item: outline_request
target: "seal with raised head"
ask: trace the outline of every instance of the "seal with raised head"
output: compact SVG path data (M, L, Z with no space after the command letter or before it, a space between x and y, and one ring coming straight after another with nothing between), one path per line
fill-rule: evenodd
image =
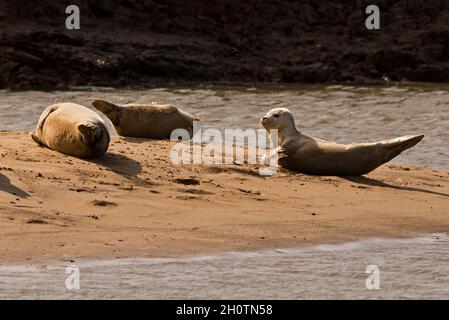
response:
M106 124L100 116L93 111L83 106L72 103L59 103L50 106L45 109L41 115L34 133L30 133L31 138L37 143L44 146L67 155L82 158L93 158L98 157L105 153L109 147L110 135L107 129Z
M296 129L293 116L288 108L277 108L269 111L261 120L261 124L268 132L273 129L278 129L278 146L268 157L278 157L278 164L282 167L295 171L307 174L318 175L343 176L359 176L368 173L397 156L403 151L410 148L418 143L425 135L412 135L371 143L361 143L345 145L314 138L302 134Z
M92 104L95 108L103 113L110 119L118 134L122 136L133 137L157 139L169 139L173 130L178 129L184 129L188 131L191 138L193 131L193 122L201 120L200 119L171 105L143 104L133 104L119 105L100 99L93 99Z

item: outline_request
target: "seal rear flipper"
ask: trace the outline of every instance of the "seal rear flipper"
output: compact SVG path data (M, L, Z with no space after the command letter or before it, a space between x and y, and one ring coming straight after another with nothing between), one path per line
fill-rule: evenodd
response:
M56 111L59 107L60 106L54 105L47 107L41 115L38 122L38 127L37 125L38 130L42 130L45 122L48 117L52 112Z
M40 140L36 134L30 132L29 134L33 141L37 143L39 145L43 145L43 144Z
M36 129L34 133L32 132L31 131L30 136L33 140L35 142L40 145L45 146L45 144L39 139L38 134L43 132L42 131L46 120L50 115L50 114L57 110L60 107L57 105L51 105L44 110L39 119L38 122Z
M385 161L389 161L397 156L402 152L412 147L422 140L424 136L425 135L417 135L413 136L409 135L411 136L405 136L390 140L386 142L385 143L384 148L386 152L385 153Z
M94 108L95 108L107 116L115 126L119 125L120 121L121 113L121 108L120 106L110 102L100 99L94 99L91 103Z

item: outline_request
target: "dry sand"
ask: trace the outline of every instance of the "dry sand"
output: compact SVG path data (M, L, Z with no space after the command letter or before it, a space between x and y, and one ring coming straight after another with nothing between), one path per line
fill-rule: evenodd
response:
M26 133L0 132L0 264L16 262L89 258L148 257L294 246L325 242L333 243L375 236L411 236L419 233L449 231L449 171L399 165L385 165L365 177L351 178L309 176L286 171L282 171L271 177L259 177L256 165L232 165L174 166L169 160L168 153L173 142L113 137L109 153L99 160L87 161L65 156L34 144Z

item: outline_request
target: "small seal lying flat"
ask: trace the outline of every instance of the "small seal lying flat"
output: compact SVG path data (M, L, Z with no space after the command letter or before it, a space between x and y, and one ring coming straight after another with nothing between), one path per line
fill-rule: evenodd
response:
M307 174L320 175L345 176L357 176L365 174L371 171L394 158L402 152L418 143L425 135L406 136L394 139L370 143L365 143L345 145L318 139L312 138L302 134L296 129L293 116L289 110L285 108L277 108L269 111L261 120L261 124L268 132L272 129L278 129L278 148L274 150L270 157L274 157L278 156L278 163L281 167Z
M171 105L139 104L116 105L110 102L98 99L93 99L92 105L107 116L111 121L119 135L124 136L157 139L169 139L173 130L178 129L184 129L188 131L191 138L193 131L193 122L200 119Z
M105 153L109 147L110 137L109 133L104 122L98 114L83 106L71 103L59 103L46 108L40 117L35 133L29 133L33 140L37 143L64 154L81 158L91 158L98 157Z

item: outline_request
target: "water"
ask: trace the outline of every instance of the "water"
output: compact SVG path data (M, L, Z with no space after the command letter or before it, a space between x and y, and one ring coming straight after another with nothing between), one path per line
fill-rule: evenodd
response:
M425 139L416 146L397 157L394 162L441 168L449 168L448 158L449 154L449 85L408 85L383 87L379 86L276 86L251 87L235 86L207 86L162 88L143 90L119 90L107 88L86 88L67 91L40 92L36 91L16 92L0 91L0 130L32 130L35 126L40 114L45 107L56 102L74 102L89 106L92 97L101 97L121 103L137 102L142 103L156 102L174 104L190 112L202 116L204 128L259 128L259 120L270 108L281 107L289 107L295 115L298 128L306 134L316 137L343 143L367 142L391 138L403 135L425 133Z
M45 299L96 299L100 298L117 299L274 299L449 299L449 234L439 234L410 239L372 239L338 245L321 245L298 249L268 250L257 252L226 253L218 255L147 259L125 259L102 261L84 261L74 262L80 271L80 290L66 290L66 263L25 266L0 266L0 298ZM373 273L365 273L369 264L379 267L379 289L367 290L366 279Z

